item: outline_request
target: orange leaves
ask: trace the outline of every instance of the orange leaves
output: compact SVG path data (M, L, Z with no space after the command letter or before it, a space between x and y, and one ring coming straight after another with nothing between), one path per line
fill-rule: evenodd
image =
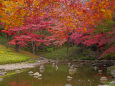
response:
M8 25L6 25L5 30L8 30Z
M1 22L5 23L5 24L10 26L8 27L12 27L19 26L19 27L23 25L25 20L28 16L30 16L31 13L34 13L34 11L39 12L37 6L38 8L38 6L40 2L41 1L35 0L25 0L27 1L23 0L6 0L8 1L4 1L1 3L5 6L1 8L3 9L0 14L2 17L0 18ZM6 29L9 29L7 27L6 25ZM33 9L37 9L37 11L35 10Z
M16 3L18 3L23 6L24 4L24 0L14 0L18 2Z

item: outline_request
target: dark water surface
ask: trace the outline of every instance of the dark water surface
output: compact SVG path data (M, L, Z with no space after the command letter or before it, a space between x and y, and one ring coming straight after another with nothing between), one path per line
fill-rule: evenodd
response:
M62 64L57 66L50 64L46 64L45 66L44 64L44 69L40 70L40 67L37 67L33 69L31 69L28 71L14 75L13 75L9 77L4 78L3 81L0 82L0 86L98 86L100 83L100 77L105 76L103 75L99 75L95 70L94 72L93 67L85 66L75 69L75 73L71 72L69 74L69 68L67 64ZM29 71L38 72L43 75L39 78L34 77L33 75L29 75L28 73ZM43 66L42 67L43 69Z

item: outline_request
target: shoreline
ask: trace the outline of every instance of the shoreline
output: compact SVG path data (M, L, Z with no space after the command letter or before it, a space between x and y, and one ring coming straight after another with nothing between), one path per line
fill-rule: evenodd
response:
M6 64L0 65L0 70L4 70L7 71L20 69L33 68L39 65L48 63L48 60L46 59L42 60L36 60L34 63L24 62L12 64Z
M94 64L98 66L99 65L103 65L101 64L106 65L111 65L111 64L115 65L115 60L78 60L74 61L64 60L66 61L60 60L55 60L43 58L41 59L36 59L34 63L24 62L18 63L8 64L4 64L0 65L0 70L3 70L7 71L21 69L29 68L33 68L40 65L48 63L61 63L59 64L63 63L61 64L68 63L75 63L79 65L81 64L84 65L84 64L87 65L85 64L91 65L92 64L93 65Z

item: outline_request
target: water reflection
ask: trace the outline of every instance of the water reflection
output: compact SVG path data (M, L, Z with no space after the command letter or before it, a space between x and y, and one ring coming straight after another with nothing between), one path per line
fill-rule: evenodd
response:
M55 67L55 63L52 63L52 67Z
M44 65L40 65L40 69L39 67L41 73L42 73L46 70L45 69Z
M23 81L19 82L14 82L16 81L12 82L9 82L9 85L12 86L32 86L32 85L27 83L24 79Z
M3 81L3 78L0 78L0 82Z
M72 66L70 66L69 70L69 74L72 75L74 75L76 73L77 69L73 64Z
M29 71L28 73L31 77L33 75L33 71Z
M100 80L104 79L102 75L97 76L98 73L93 70L93 67L85 66L77 68L76 65L72 65L72 63L69 68L68 65L69 64L65 64L61 65L53 63L53 64L44 65L40 65L40 66L22 73L18 73L15 75L10 77L6 77L1 83L0 81L0 86L9 86L8 84L9 82L10 86L98 86L100 84ZM57 66L57 70L56 72L56 68ZM26 81L21 81L24 80ZM24 84L19 84L22 83ZM112 81L111 83L113 83Z
M68 67L72 66L71 65L71 63L68 63Z
M56 64L56 72L58 70L58 66Z
M96 66L94 66L94 70L97 71L98 69L98 67Z

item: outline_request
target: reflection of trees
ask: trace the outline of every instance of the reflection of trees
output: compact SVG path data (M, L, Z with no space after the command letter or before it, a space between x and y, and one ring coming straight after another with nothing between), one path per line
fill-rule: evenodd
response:
M14 86L31 86L33 85L29 84L24 80L18 83L14 81L15 82L9 82L9 85Z

